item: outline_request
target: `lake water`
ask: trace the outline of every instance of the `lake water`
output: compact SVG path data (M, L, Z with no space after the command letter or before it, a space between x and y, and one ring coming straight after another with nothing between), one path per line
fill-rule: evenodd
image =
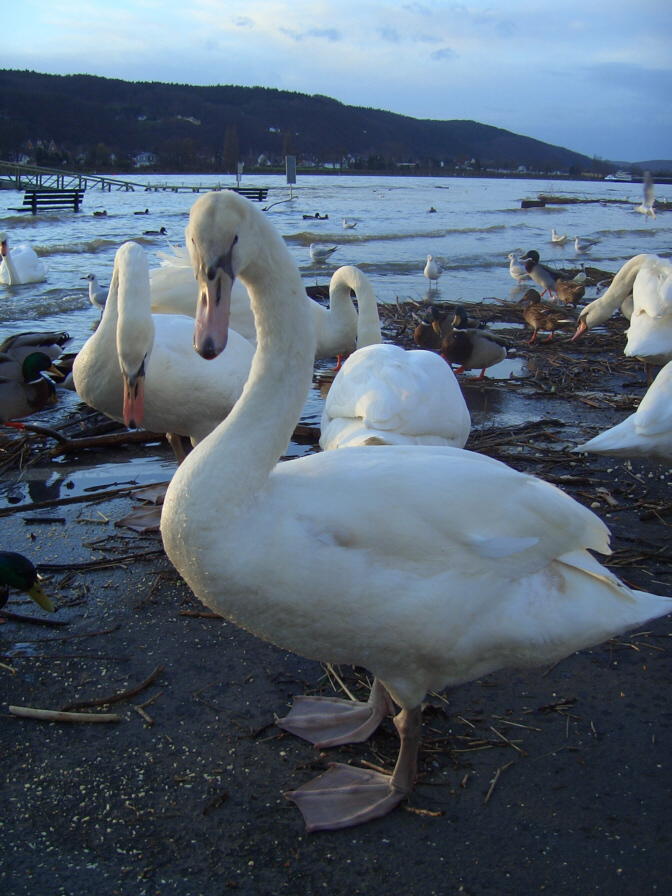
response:
M640 251L670 256L670 213L660 213L654 221L634 211L642 192L639 184L445 178L320 176L300 177L290 199L284 177L246 178L245 186L268 186L267 214L283 235L307 285L328 282L331 272L344 263L358 265L371 279L379 302L427 299L429 284L422 274L427 254L433 254L445 269L434 292L438 300L476 302L488 297L516 301L523 291L509 276L507 254L516 249L538 249L543 260L558 267L576 267L582 262L613 272ZM167 191L105 192L89 189L81 213L54 212L33 216L10 211L22 202L21 192L0 191L0 230L7 231L12 245L28 241L49 266L47 282L14 287L0 286L0 339L23 330L66 330L73 336L69 350L77 351L94 329L99 314L88 302L86 274L95 273L103 286L109 284L116 250L125 240L136 239L148 252L151 267L160 264L156 252L184 242L184 229L196 194ZM48 473L46 482L37 470L7 488L82 487L98 482L126 481L131 474L137 482L170 476L173 460L146 451L134 453L128 464L102 465L94 458L89 468L78 464L77 476L64 460ZM568 197L628 200L628 204L595 203L548 206L542 209L521 209L521 201L541 193ZM591 252L578 256L571 241L561 248L550 244L551 227L567 235L600 238ZM302 420L319 426L323 398L317 385L310 394ZM216 178L147 176L141 180L154 184L217 184ZM313 242L339 246L326 265L315 266L307 248ZM81 406L76 394L60 391L58 416ZM672 200L672 185L656 187L658 199ZM488 371L492 376L509 376L507 361ZM55 410L45 410L32 419L49 424ZM146 235L142 231L167 229L167 237ZM357 222L356 229L343 230L342 218ZM306 448L292 443L289 455L303 454ZM316 213L329 216L327 220L303 219ZM500 415L505 422L519 422L504 411ZM92 212L105 209L108 215L97 218ZM149 215L133 214L148 208ZM39 499L32 491L25 498Z
M284 176L248 177L242 184L269 187L268 199L262 204L288 244L307 284L325 283L340 264L357 264L371 279L379 302L426 298L429 284L422 273L427 253L435 256L445 268L436 291L438 300L472 302L488 297L517 300L521 293L509 275L507 254L516 249L536 249L551 266L576 267L581 261L612 272L640 251L670 256L670 213L660 213L655 220L634 211L643 194L640 184L612 182L592 183L537 180L326 176L299 176L291 202ZM0 337L27 329L64 329L73 336L71 350L78 350L89 335L98 314L88 302L85 275L94 272L103 286L109 284L116 249L126 240L135 239L145 247L152 266L158 266L157 250L184 243L184 229L196 194L167 192L105 192L89 188L80 213L52 212L35 216L12 212L10 207L20 205L22 193L0 191L0 228L9 234L10 246L28 241L49 266L47 282L9 288L0 285ZM604 203L559 205L521 210L521 199L534 198L540 193L571 197L628 200L626 205ZM550 243L551 227L567 235L600 238L590 252L577 255L572 241L560 248ZM217 184L217 178L202 176L134 176L127 179L155 184ZM327 264L318 267L311 261L307 246L312 242L339 246ZM672 200L672 185L658 185L655 192L660 200ZM343 230L342 218L358 222L355 229ZM163 227L168 237L142 234ZM303 219L318 212L329 220ZM108 215L96 218L92 212L105 209ZM133 214L148 208L148 215Z

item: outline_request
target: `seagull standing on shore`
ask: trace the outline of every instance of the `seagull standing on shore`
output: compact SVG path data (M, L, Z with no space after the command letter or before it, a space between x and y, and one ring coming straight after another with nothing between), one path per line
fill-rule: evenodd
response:
M508 254L509 263L509 272L512 278L518 282L524 279L529 279L529 275L525 269L525 266L521 262L517 254L512 252Z
M432 255L428 255L427 258L423 273L426 278L430 280L430 292L432 287L432 283L436 283L442 274L442 269L439 263L434 258Z

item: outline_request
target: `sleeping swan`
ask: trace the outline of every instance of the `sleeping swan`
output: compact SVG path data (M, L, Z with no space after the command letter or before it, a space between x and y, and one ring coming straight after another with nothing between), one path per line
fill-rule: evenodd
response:
M206 357L227 351L229 298L234 278L241 277L251 295L259 343L242 397L226 420L185 458L168 487L161 522L164 550L195 594L216 612L267 641L317 661L365 666L376 678L369 704L315 697L299 701L281 726L323 746L367 739L394 701L401 749L392 775L340 764L286 796L299 805L309 830L344 828L387 813L413 789L421 731L421 703L428 690L456 685L505 667L548 663L672 610L672 600L628 588L587 552L609 553L607 528L593 513L551 485L487 457L452 447L388 446L322 452L279 464L311 388L314 353L314 322L298 270L282 238L253 203L228 190L200 196L191 208L189 230L196 273L203 296L195 326L195 348ZM390 491L399 512L390 512Z

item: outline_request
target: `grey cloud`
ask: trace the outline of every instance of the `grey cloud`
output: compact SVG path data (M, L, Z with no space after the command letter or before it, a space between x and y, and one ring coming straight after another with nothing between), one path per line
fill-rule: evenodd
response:
M445 47L435 51L431 55L431 59L435 61L441 61L449 59L453 59L457 57L456 52L452 49L448 47Z

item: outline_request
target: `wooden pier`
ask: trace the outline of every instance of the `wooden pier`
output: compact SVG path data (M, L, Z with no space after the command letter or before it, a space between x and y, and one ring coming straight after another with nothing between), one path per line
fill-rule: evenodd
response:
M234 184L215 183L201 184L143 183L139 181L116 178L103 175L84 174L80 173L20 164L0 160L0 189L29 190L76 190L82 192L88 189L97 189L105 192L120 191L133 192L137 191L152 192L197 193L231 189L258 201L266 198L268 191L267 187L240 187L238 183Z

